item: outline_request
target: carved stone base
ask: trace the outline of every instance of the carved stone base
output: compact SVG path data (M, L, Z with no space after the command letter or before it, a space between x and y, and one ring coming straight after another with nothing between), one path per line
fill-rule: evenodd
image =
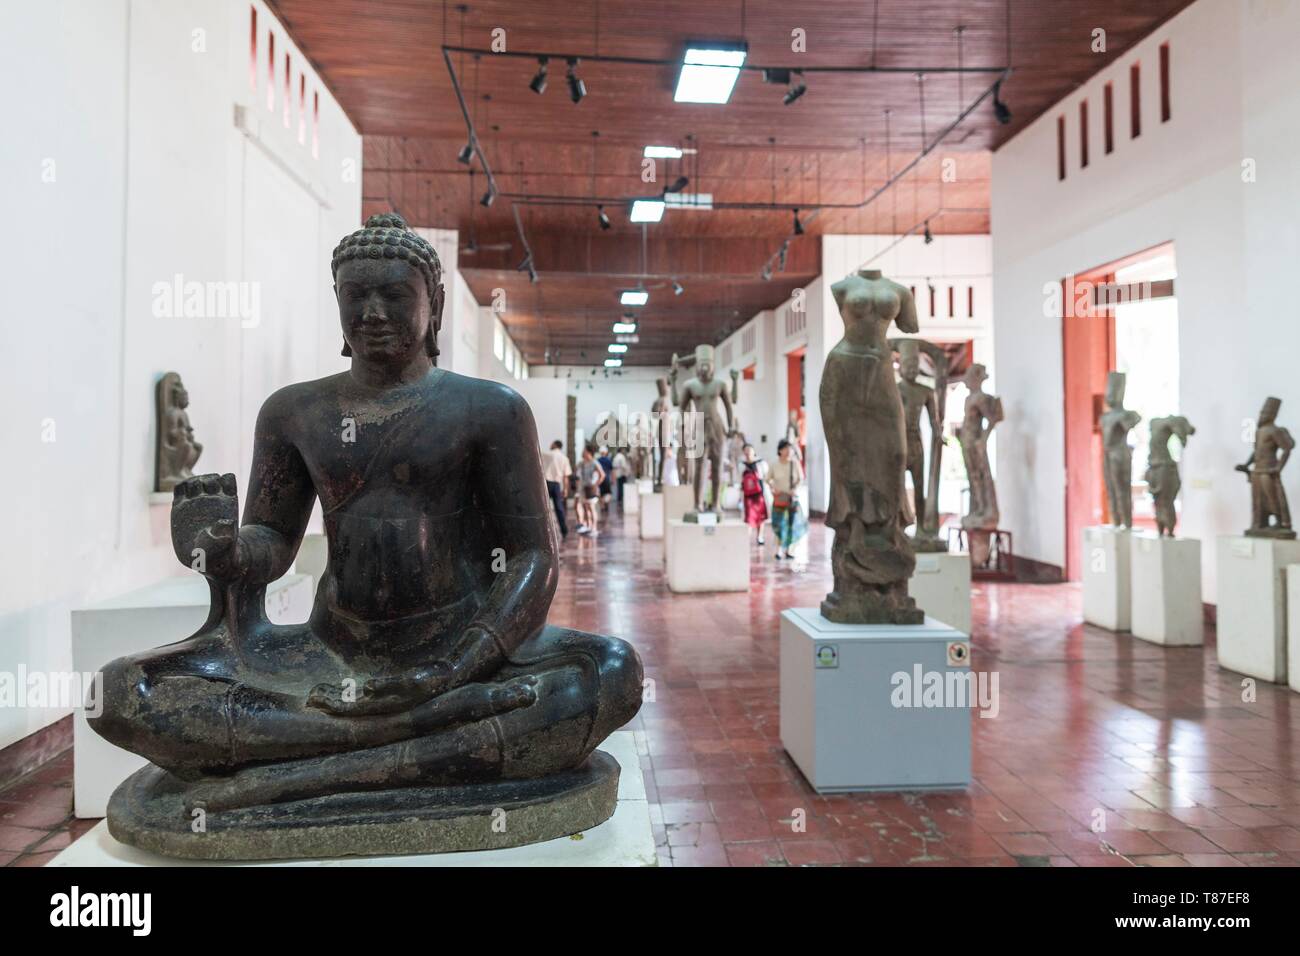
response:
M921 553L932 553L945 552L949 550L947 542L934 535L927 533L923 533L908 537L914 552Z
M831 592L822 603L820 609L822 616L835 623L852 624L879 624L918 625L924 623L925 613L907 593L905 581L901 589L873 591L842 596L839 592Z
M1247 529L1244 533L1245 536L1252 537L1269 538L1283 540L1295 540L1297 536L1296 531L1290 528L1275 527L1255 528Z
M438 853L511 847L550 840L592 829L615 812L620 769L617 760L597 750L579 768L543 778L446 787L423 787L340 794L289 802L208 813L195 833L196 820L183 800L183 783L152 764L135 773L114 792L108 807L108 826L113 837L123 843L167 856L208 860L257 860Z

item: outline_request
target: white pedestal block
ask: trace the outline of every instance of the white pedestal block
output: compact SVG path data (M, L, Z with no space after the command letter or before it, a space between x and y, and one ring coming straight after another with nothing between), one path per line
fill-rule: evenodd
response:
M1201 548L1199 540L1164 537L1150 532L1133 532L1131 538L1131 631L1134 636L1154 643L1166 645L1202 645L1204 631L1201 583Z
M614 814L602 824L584 832L581 839L564 837L542 843L501 849L439 854L304 860L232 862L210 862L167 858L122 844L109 835L106 821L102 821L46 865L57 867L226 866L291 867L335 866L462 867L503 866L531 867L536 866L656 866L657 860L645 788L633 732L622 731L612 734L599 748L614 757L621 766L617 804Z
M909 580L908 591L927 615L968 635L971 628L971 570L969 553L917 552L914 576Z
M983 701L977 689L979 682L971 669L968 636L928 616L923 625L844 625L825 620L816 608L794 608L782 612L780 635L780 736L785 749L817 792L967 788L971 780L971 708L984 707L996 714L996 697L991 675L985 675Z
M1131 531L1107 526L1092 526L1083 529L1083 615L1086 622L1114 631L1129 631L1131 624Z
M1287 680L1287 611L1286 565L1300 562L1300 541L1240 536L1219 536L1216 550L1217 584L1217 650L1220 667L1273 683Z
M665 485L663 489L664 502L663 525L666 534L669 523L673 521L682 519L686 513L694 509L694 494L693 487L689 485Z
M678 592L748 591L750 578L750 530L748 525L738 522L719 523L711 526L673 520L668 522L665 544L666 578L670 590Z
M198 574L190 573L71 612L72 666L77 673L97 673L111 660L183 640L197 631L206 620L210 607L208 582ZM74 809L77 817L103 817L110 794L124 779L147 762L144 758L112 745L89 728L83 708L74 711ZM289 574L268 586L266 602L268 618L277 625L307 621L313 600L313 580L305 574Z
M640 494L639 530L640 538L644 540L657 539L662 539L664 534L664 497L662 493L651 492Z
M640 494L638 483L632 480L624 481L623 492L623 513L626 515L635 515L639 514Z
M1300 691L1300 565L1290 565L1286 567L1287 621L1287 642L1288 684L1292 690Z

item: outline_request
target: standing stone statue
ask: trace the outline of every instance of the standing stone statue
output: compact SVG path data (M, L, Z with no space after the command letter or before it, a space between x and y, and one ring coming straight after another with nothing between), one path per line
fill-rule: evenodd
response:
M505 385L441 370L435 364L444 297L438 255L397 214L374 215L334 250L332 267L349 371L275 391L259 412L242 524L234 475L202 475L177 484L170 522L175 553L209 580L213 607L207 621L188 639L110 662L102 671L102 713L89 723L105 739L152 761L118 787L108 806L109 831L122 842L167 855L216 859L323 857L491 848L551 839L589 828L609 817L616 803L618 763L594 748L638 713L643 673L636 651L622 640L546 624L559 575L556 532L545 490L533 417L525 400ZM290 569L317 498L323 511L329 557L308 623L276 627L266 621L265 587ZM200 833L190 827L200 807L206 824Z
M722 380L715 378L714 349L709 345L699 345L692 360L696 375L677 390L676 367L688 365L674 357L674 374L672 380L674 404L680 405L683 418L683 449L686 457L694 459L693 477L694 511L686 514L683 519L688 522L695 521L701 512L721 513L720 489L724 446L727 436L734 431L733 397ZM710 466L710 486L709 509L703 507L702 487L704 474L702 465L705 461ZM725 410L725 424L717 409L719 398ZM690 414L698 404L699 416Z
M654 491L661 492L663 487L663 474L665 455L665 449L670 448L672 437L672 416L673 408L669 398L668 380L657 377L656 384L658 394L651 407L651 418Z
M791 455L802 463L803 434L800 425L800 410L792 409L789 414L784 437L790 443Z
M1247 475L1251 485L1252 511L1252 524L1245 534L1249 536L1293 539L1297 536L1292 528L1288 502L1281 478L1281 474L1296 443L1287 429L1276 424L1276 418L1282 400L1270 396L1265 402L1258 419L1253 450L1246 462L1235 467Z
M947 551L947 545L938 537L938 492L941 475L941 458L943 446L943 419L947 385L947 356L937 345L918 339L899 338L890 340L890 344L899 354L899 389L904 411L907 447L907 471L912 477L916 531L911 540L916 551L936 552ZM928 355L935 368L935 388L927 386L917 380L920 373L920 356L922 352ZM925 466L927 458L921 431L921 415L928 414L931 434L928 477Z
M1159 535L1173 537L1177 519L1175 501L1181 486L1178 464L1170 454L1169 443L1173 437L1177 437L1181 446L1185 446L1189 436L1195 433L1195 429L1184 416L1169 416L1151 420L1148 456L1148 465L1145 475L1148 490L1154 501L1157 528Z
M925 614L908 594L908 581L916 565L913 549L904 531L906 440L903 408L893 373L892 352L885 335L892 321L905 333L918 332L915 304L909 289L883 277L879 270L863 270L836 283L831 290L846 327L844 337L830 352L824 366L819 397L830 463L830 500L825 524L835 532L832 550L834 589L821 604L821 614L829 620L841 623L921 624Z
M1111 371L1108 377L1105 398L1107 409L1100 417L1100 427L1102 435L1104 473L1112 525L1124 529L1132 528L1132 499L1131 486L1132 448L1128 442L1128 434L1141 420L1141 415L1123 406L1126 381L1126 373Z
M186 410L189 404L189 396L178 373L168 371L156 384L156 409L155 492L173 491L177 484L193 476L193 468L204 447L194 439L194 433Z
M988 375L984 365L976 363L969 367L963 379L968 389L962 422L958 431L969 488L969 510L962 520L962 526L967 532L968 545L973 567L984 568L989 565L991 553L991 533L998 528L1000 513L988 452L988 439L994 428L1004 417L1001 399L984 392L982 386Z

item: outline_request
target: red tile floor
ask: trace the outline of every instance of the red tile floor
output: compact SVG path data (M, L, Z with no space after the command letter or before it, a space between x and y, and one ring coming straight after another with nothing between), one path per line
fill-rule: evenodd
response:
M818 604L830 584L825 530L813 523L810 570L800 574L754 549L751 591L737 594L673 595L665 587L660 542L641 542L616 514L595 540L570 535L551 622L625 637L639 649L656 692L631 727L643 733L647 752L642 759L660 865L1005 865L1209 866L1300 865L1300 695L1260 682L1254 702L1244 702L1240 676L1217 669L1210 627L1205 648L1163 648L1081 624L1077 585L976 584L973 600L973 667L999 674L999 714L989 720L972 714L974 783L967 793L817 796L781 749L778 731L777 636L781 609ZM40 865L95 822L70 819L71 761L67 752L0 793L0 865Z

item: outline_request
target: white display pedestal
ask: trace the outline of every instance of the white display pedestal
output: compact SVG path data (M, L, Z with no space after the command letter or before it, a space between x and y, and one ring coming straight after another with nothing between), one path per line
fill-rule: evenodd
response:
M822 617L817 608L794 608L782 612L780 634L780 736L785 749L817 792L967 788L971 780L971 708L980 706L966 635L932 618L915 626L834 624ZM923 693L938 682L939 692Z
M1300 562L1300 542L1262 537L1219 536L1216 550L1217 584L1217 650L1220 667L1273 683L1287 680L1287 619L1285 569L1287 565Z
M971 629L971 567L969 553L931 552L917 552L915 569L908 585L908 592L927 615L968 635Z
M623 501L622 510L625 515L635 515L639 514L640 493L637 482L630 479L624 482L623 489Z
M666 578L670 590L680 593L689 592L748 591L750 579L750 529L748 525L735 521L708 525L673 520L668 522L665 544Z
M1131 632L1136 637L1162 645L1199 645L1203 644L1204 624L1201 584L1201 545L1198 539L1176 539L1149 532L1133 532L1131 536Z
M211 609L207 581L197 573L187 573L139 590L71 612L72 666L77 673L96 673L114 659L183 640L199 630ZM112 791L130 774L146 764L145 759L111 744L89 728L82 707L74 711L74 815L84 818L103 817ZM267 617L276 624L304 623L310 614L313 598L313 580L305 574L288 574L267 587Z
M1083 615L1086 622L1114 631L1129 631L1131 624L1131 531L1108 526L1092 526L1083 528Z
M664 502L663 525L666 534L669 522L682 519L686 513L694 509L694 494L693 487L689 485L665 485L663 489Z
M609 820L583 833L582 838L564 837L541 843L504 849L437 854L378 857L351 857L322 860L211 862L167 858L122 844L109 835L106 821L102 821L47 864L54 867L216 866L297 867L327 866L470 867L493 866L656 866L657 859L643 775L639 765L637 743L632 732L622 731L613 734L598 747L618 760L621 769L616 810Z
M664 535L664 497L662 493L651 492L640 494L639 533L642 540L662 539Z
M1287 624L1287 642L1288 684L1292 690L1300 692L1300 564L1286 566Z

